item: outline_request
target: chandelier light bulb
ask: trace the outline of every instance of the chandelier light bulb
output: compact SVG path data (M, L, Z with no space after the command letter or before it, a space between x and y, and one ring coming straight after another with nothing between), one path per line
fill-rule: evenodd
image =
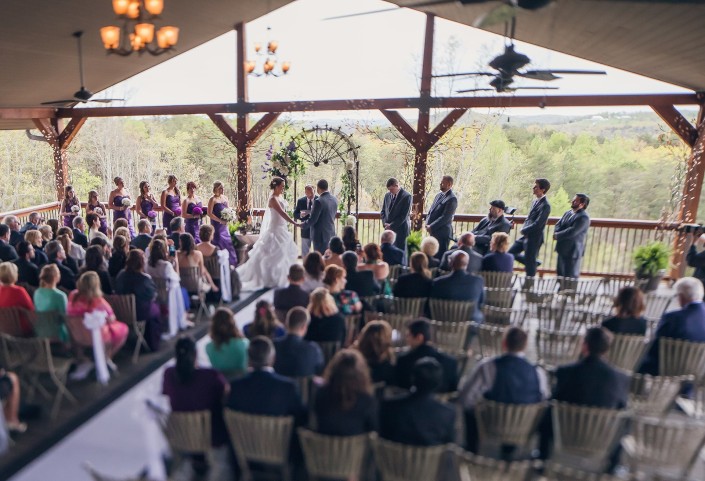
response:
M144 0L144 7L151 15L156 16L161 15L164 8L164 4L163 0Z
M290 62L288 61L283 62L283 63L281 67L283 73L285 74L290 70L291 66Z
M278 42L273 40L268 43L268 52L272 54L274 54L276 51L278 47Z
M120 39L120 28L116 26L107 26L100 29L101 35L101 39L106 49L111 49L118 48Z
M113 3L113 9L116 15L121 16L126 14L128 10L128 8L130 4L130 0L113 0L112 5Z
M145 44L152 42L154 35L154 24L148 23L142 23L135 26L135 34L140 37L141 41Z
M128 6L126 16L131 19L135 19L139 18L140 14L140 5L139 1L131 1Z

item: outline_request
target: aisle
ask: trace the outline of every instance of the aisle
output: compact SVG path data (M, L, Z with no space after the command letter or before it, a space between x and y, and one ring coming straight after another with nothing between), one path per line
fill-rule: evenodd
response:
M10 481L35 481L56 480L91 481L90 477L82 467L83 462L88 462L101 472L114 477L134 476L147 466L150 470L150 479L161 480L165 478L160 456L166 446L162 434L145 406L145 400L166 401L161 395L162 372L165 368L173 363L172 359L63 440L12 477ZM240 329L254 317L256 300L236 314L237 323ZM200 365L210 365L204 348L211 338L206 335L198 343ZM257 298L271 301L272 290ZM245 299L249 293L243 293Z

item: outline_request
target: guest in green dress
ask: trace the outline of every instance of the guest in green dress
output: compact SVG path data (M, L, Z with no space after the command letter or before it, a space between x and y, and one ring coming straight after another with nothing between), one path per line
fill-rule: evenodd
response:
M239 376L245 373L248 362L247 352L250 341L242 335L236 325L233 312L228 307L222 307L217 309L213 315L211 322L210 336L212 340L205 348L213 368L225 374L227 378Z
M60 278L60 272L58 268L55 264L46 264L41 269L39 278L40 282L40 287L34 291L33 299L36 313L49 312L55 312L63 319L66 314L67 308L67 297L65 293L57 288ZM69 337L66 326L62 323L59 329L59 339L64 342L69 342ZM37 336L42 336L42 332L37 332ZM36 331L38 326L34 326Z

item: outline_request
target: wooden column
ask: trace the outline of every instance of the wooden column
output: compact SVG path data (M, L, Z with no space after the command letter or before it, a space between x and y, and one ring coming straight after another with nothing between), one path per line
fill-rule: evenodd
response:
M249 128L249 113L238 113L236 126L237 132L237 139L233 143L237 151L237 178L238 212L247 211L251 208L251 197L250 193L251 175L251 154L247 140L247 132ZM246 51L246 35L244 23L239 23L235 25L236 33L237 77L237 103L248 103L248 75L245 69L245 62L247 58Z
M49 145L52 147L54 163L54 176L57 200L60 201L64 198L64 190L69 178L68 169L68 163L66 151L82 126L86 122L86 117L72 117L64 128L60 119L56 119L36 118L32 119L35 125L40 131Z

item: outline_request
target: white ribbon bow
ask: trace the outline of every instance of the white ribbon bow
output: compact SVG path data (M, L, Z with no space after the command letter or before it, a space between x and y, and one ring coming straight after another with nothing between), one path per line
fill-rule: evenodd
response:
M171 336L175 336L178 332L179 328L186 328L185 317L185 308L183 296L181 290L180 283L170 280L168 283L169 331Z
M229 260L230 253L224 249L217 251L220 273L220 283L221 297L223 301L228 303L232 302L231 274Z
M101 332L102 328L107 322L107 312L100 310L93 310L95 311L85 313L83 321L84 326L91 331L96 372L98 381L104 385L108 384L110 378L110 374L107 366L105 350Z

